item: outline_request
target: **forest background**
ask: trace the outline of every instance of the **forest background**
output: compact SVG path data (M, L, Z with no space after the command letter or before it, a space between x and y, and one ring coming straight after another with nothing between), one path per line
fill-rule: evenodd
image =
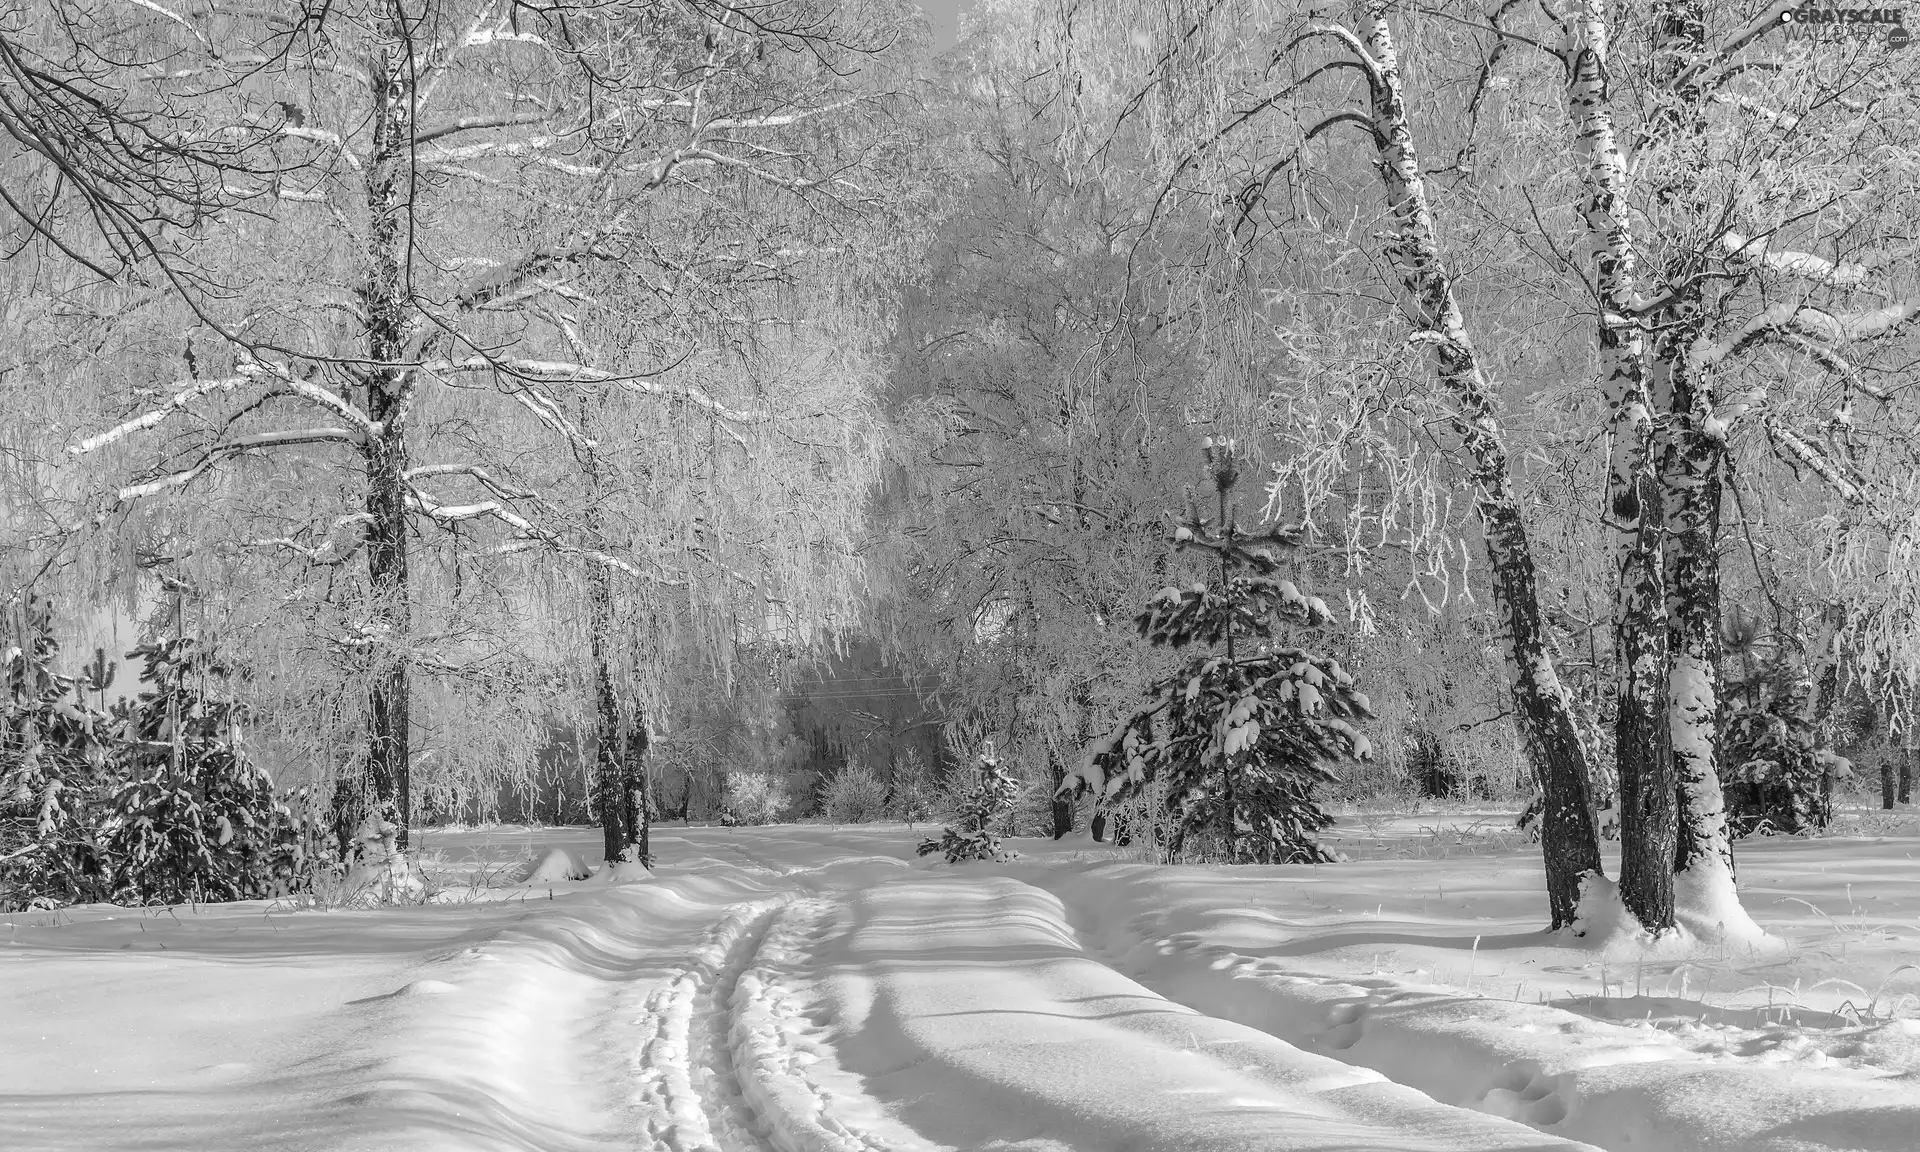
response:
M107 669L136 640L200 643L277 786L310 786L343 828L369 810L409 823L603 820L617 857L654 817L716 818L745 777L786 796L782 817L909 815L988 739L1028 787L1019 819L1032 831L1060 827L1053 791L1171 665L1128 624L1156 588L1193 577L1164 547L1210 437L1231 437L1260 496L1244 515L1302 527L1298 569L1343 621L1337 654L1372 699L1372 759L1341 768L1341 799L1528 798L1538 777L1497 536L1522 523L1530 540L1537 651L1556 670L1601 810L1616 810L1623 571L1647 516L1619 500L1633 437L1669 435L1682 476L1666 531L1708 569L1713 741L1773 724L1815 750L1822 791L1910 771L1919 662L1913 365L1916 53L1871 36L1802 36L1788 4L1296 5L981 0L947 48L919 9L897 1L536 5L478 0L312 7L35 1L4 16L5 238L0 570L15 658L41 647L105 709L142 686ZM1652 384L1644 433L1621 413L1616 334L1630 329L1698 379ZM1626 153L1609 203L1594 108ZM1619 230L1634 232L1645 294L1620 288ZM1461 324L1478 350L1471 395L1448 363ZM1719 758L1723 779L1781 759L1748 751ZM1491 427L1504 447L1495 475L1479 442ZM1362 33L1321 50L1335 18Z

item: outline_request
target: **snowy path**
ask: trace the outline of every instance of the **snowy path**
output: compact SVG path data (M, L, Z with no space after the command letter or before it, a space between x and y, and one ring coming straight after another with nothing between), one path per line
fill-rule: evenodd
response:
M676 837L674 863L635 883L555 882L474 891L468 905L296 914L243 904L155 914L107 908L10 920L0 958L0 1147L12 1152L405 1148L414 1152L1504 1152L1910 1152L1920 1147L1920 1021L1899 1013L1903 970L1882 977L1878 1001L1897 1010L1863 1022L1816 1011L1806 1024L1753 1019L1759 1011L1648 993L1596 1001L1581 972L1623 962L1488 914L1496 866L1531 884L1530 863L1473 860L1427 869L1413 886L1403 864L1236 870L1172 869L1105 861L1076 846L1022 843L1022 862L949 868L912 858L912 829L690 829ZM1821 973L1821 952L1743 960L1690 957L1733 974ZM1834 942L1881 963L1902 941L1899 919L1861 923ZM1807 893L1805 871L1752 880ZM1865 888L1872 874L1850 868L1839 885ZM1891 883L1860 898L1893 903ZM1548 989L1535 1003L1517 978Z
M1589 1147L1471 1109L1442 1104L1384 1076L1166 999L1105 964L1082 946L1059 899L1037 887L981 869L912 871L893 861L855 861L773 877L767 864L729 881L685 879L609 887L544 907L490 939L445 956L389 998L410 1008L393 1030L402 1050L376 1065L374 1082L354 1100L387 1116L386 1132L426 1148L644 1149L648 1152L1186 1152L1578 1152ZM457 1075L430 1072L450 1047L474 1054Z

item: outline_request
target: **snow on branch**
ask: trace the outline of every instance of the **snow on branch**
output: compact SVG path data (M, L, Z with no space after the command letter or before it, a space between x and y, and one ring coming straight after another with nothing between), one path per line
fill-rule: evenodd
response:
M185 409L191 402L216 391L229 391L250 381L253 373L243 370L242 374L218 379L186 382L175 385L174 395L161 407L134 418L69 447L68 452L74 456L85 455L136 433L156 426L172 415Z
M1703 341L1688 357L1698 369L1715 365L1764 338L1789 333L1805 341L1830 346L1891 335L1920 312L1920 298L1913 298L1853 313L1838 313L1792 301L1775 304L1756 314L1727 337L1712 343Z
M854 105L867 97L855 96L841 101L788 113L748 118L715 118L705 122L702 128L713 131L748 130L788 126Z
M174 386L176 390L165 404L69 447L67 452L76 456L85 455L137 433L153 428L199 399L215 392L229 392L242 385L256 382L263 376L269 376L291 393L315 404L352 425L355 442L362 442L373 426L371 419L356 406L330 390L299 377L280 365L257 361L240 366L236 375L218 379L185 382Z
M1776 272L1837 288L1855 288L1866 281L1873 268L1865 263L1840 263L1806 252L1772 249L1766 237L1749 237L1729 230L1722 236L1722 244L1736 260L1755 261Z
M538 123L545 118L545 114L536 112L517 113L483 116L465 116L424 130L416 137L414 144L421 145L463 131L484 130Z
M484 158L534 156L562 142L560 136L542 135L513 140L492 141L456 147L440 146L421 152L417 160L423 164L442 164Z
M514 488L499 481L481 466L468 464L439 464L418 467L408 470L402 478L408 481L434 476L464 475L471 477L488 489L500 495L504 498L538 500L537 493L530 490Z
M557 533L541 528L498 501L488 501L463 505L447 505L414 486L407 499L408 506L425 514L444 525L485 518L496 520L514 529L515 536L494 549L495 555L509 555L531 550L542 549L565 555L576 555L638 578L644 578L642 573L629 562L598 549L583 548L566 542Z
M422 365L423 370L441 372L493 372L530 381L549 383L613 383L629 391L660 398L686 402L706 410L723 420L741 423L759 423L773 420L775 416L770 410L738 408L718 400L695 385L665 385L646 375L623 375L594 368L575 362L506 358L472 357L457 361L433 361Z
M252 548L281 548L298 554L310 563L322 565L335 565L350 559L364 542L364 532L356 537L351 547L339 548L339 534L343 528L363 526L374 521L371 513L361 512L340 517L331 522L320 545L310 546L291 536L263 538L246 541L245 546Z
M1817 448L1772 418L1767 418L1761 422L1770 440L1789 457L1806 468L1824 481L1848 503L1857 506L1864 506L1868 503L1865 495L1856 483L1841 473L1838 467Z
M124 503L185 486L225 459L251 451L316 443L340 443L363 444L366 439L364 431L334 427L322 427L250 434L214 445L194 464L148 481L123 487L117 493L118 499Z

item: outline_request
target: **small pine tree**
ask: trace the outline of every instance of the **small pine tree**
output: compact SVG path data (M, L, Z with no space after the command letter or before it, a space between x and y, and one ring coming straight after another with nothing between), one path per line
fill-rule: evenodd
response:
M101 840L114 866L116 894L136 904L247 899L285 893L301 881L312 837L275 793L269 776L250 758L241 736L241 706L227 690L228 669L190 636L141 645L129 655L142 661L144 692L115 710L124 732L114 761L117 784L104 799Z
M1062 792L1091 791L1106 808L1132 798L1152 780L1162 780L1174 854L1188 838L1217 835L1229 862L1277 863L1329 861L1316 835L1331 822L1314 799L1315 786L1336 781L1325 764L1338 758L1371 756L1370 744L1351 721L1373 715L1368 700L1336 659L1275 641L1283 629L1322 629L1332 621L1325 604L1280 575L1279 553L1298 548L1302 530L1287 527L1252 535L1237 528L1230 496L1239 474L1231 442L1207 440L1205 454L1218 499L1218 516L1209 520L1194 505L1173 535L1175 550L1203 552L1215 570L1213 580L1159 590L1136 619L1140 633L1154 645L1201 646L1176 673L1149 686L1149 702L1094 745L1062 786Z
M1012 860L1018 854L1002 845L999 830L1014 807L1020 793L1020 786L1002 765L988 740L982 750L973 782L964 795L954 823L945 827L941 838L924 840L917 848L919 856L941 851L949 864L975 860Z

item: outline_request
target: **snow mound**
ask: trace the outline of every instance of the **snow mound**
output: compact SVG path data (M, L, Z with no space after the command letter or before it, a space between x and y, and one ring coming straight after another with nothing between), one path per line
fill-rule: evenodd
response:
M573 853L564 847L554 846L548 848L515 876L512 882L516 884L542 883L585 880L592 877L593 871Z
M631 882L651 879L653 874L647 866L636 861L623 860L610 862L596 873L593 873L594 877L604 882Z
M1626 909L1615 880L1591 873L1583 879L1574 928L1566 943L1613 959L1679 961L1703 955L1755 955L1784 948L1786 943L1765 933L1744 910L1723 867L1701 865L1675 876L1675 930L1656 937L1646 931Z

